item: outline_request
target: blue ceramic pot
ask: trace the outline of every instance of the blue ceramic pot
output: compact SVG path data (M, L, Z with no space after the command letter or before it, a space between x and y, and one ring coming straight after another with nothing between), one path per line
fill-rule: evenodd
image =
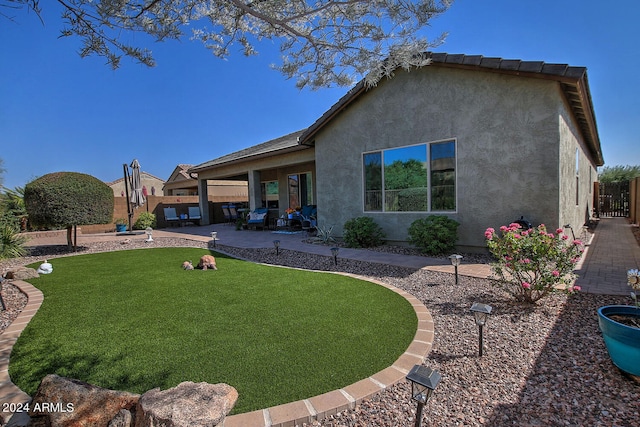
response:
M598 309L599 324L608 352L613 363L623 371L636 376L640 376L640 328L635 328L612 320L609 316L617 314L635 316L640 323L640 309L633 306L621 305L615 305L613 306L604 306Z
M119 232L126 232L127 230L127 225L125 224L116 224L116 231Z

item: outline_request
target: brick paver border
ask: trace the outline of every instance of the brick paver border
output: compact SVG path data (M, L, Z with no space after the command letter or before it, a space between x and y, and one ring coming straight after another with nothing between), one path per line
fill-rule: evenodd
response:
M8 373L9 359L13 346L24 329L39 309L43 301L43 296L42 292L29 283L23 281L15 280L11 283L25 294L28 300L26 305L13 322L0 335L0 410L6 409L6 404L16 404L25 403L31 400L31 397L16 386L11 380ZM3 412L2 416L6 418L13 414L10 412Z
M412 305L418 320L416 333L412 342L402 355L389 367L355 383L336 390L306 399L251 412L230 416L225 419L223 426L228 427L262 426L267 427L291 427L316 420L320 420L347 409L352 409L365 399L382 392L387 388L403 380L414 365L423 363L432 347L434 336L434 324L431 314L421 301L410 294L391 285L362 276L345 273L335 273L378 284L402 296ZM8 372L9 358L13 346L28 323L36 313L43 301L42 292L29 283L21 281L12 281L28 298L27 305L14 321L0 336L0 401L0 405L7 403L26 403L32 398L11 382ZM10 414L4 413L5 417Z

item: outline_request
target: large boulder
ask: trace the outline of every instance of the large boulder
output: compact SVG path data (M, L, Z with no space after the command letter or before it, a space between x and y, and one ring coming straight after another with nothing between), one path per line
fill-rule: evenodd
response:
M6 272L4 278L8 280L26 280L34 278L38 278L39 276L35 269L26 267L18 267L10 270Z
M29 415L35 417L48 416L51 427L74 427L107 426L114 417L123 409L130 410L136 406L140 396L136 394L106 389L77 380L61 377L57 375L47 375L42 381L30 405Z
M173 388L162 391L158 388L148 391L140 397L136 410L136 418L135 427L153 427L157 426L170 427L211 427L220 424L236 403L238 396L236 389L226 384L216 384L184 382Z

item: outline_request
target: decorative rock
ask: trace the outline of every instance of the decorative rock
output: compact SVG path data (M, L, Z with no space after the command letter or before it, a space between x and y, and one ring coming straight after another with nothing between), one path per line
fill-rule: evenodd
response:
M136 410L136 420L135 427L152 427L156 426L171 427L211 427L222 423L226 415L231 411L237 400L238 394L235 388L223 383L217 384L184 382L173 388L163 391L158 388L148 391L140 397Z
M107 427L133 427L134 418L129 410L123 409L118 412L118 413L109 423Z
M109 390L80 381L66 378L55 375L47 375L41 382L30 406L29 414L32 416L37 415L48 415L51 427L75 427L106 426L118 414L121 409L130 409L135 407L140 396L132 393Z
M12 280L27 280L33 278L38 278L39 276L35 269L26 267L17 267L6 272L5 279Z

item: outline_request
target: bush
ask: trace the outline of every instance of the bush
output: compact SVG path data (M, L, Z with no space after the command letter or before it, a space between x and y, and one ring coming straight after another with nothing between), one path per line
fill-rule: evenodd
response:
M113 190L103 182L89 175L72 172L59 172L45 175L27 184L24 191L24 200L30 223L40 227L53 227L53 228L95 224L106 224L111 222L113 214L114 204Z
M72 228L79 225L106 224L111 222L113 214L114 204L113 190L105 183L90 175L72 172L58 172L45 175L27 184L24 190L24 201L30 224L35 227L52 228L58 228L63 227L67 229L67 239L69 248L72 248Z
M508 226L500 226L501 236L492 228L488 228L485 232L488 248L497 260L492 266L494 272L499 279L494 283L501 287L521 302L532 303L555 291L562 290L569 292L578 291L580 287L571 285L576 277L573 271L583 252L582 242L575 240L571 241L562 229L557 229L555 234L547 232L544 225L524 231L519 224L513 223ZM563 289L557 286L564 285Z
M133 227L134 229L143 230L149 227L156 228L157 224L155 214L148 212L144 212L140 214Z
M381 228L369 217L359 217L348 220L344 225L344 241L348 247L357 248L367 248L382 245L385 234Z
M20 234L18 228L8 223L0 223L0 259L13 258L24 256L27 252L25 246L28 238L24 235Z
M458 222L442 215L433 215L428 217L416 220L411 225L408 230L409 238L409 242L419 248L425 253L429 255L439 255L454 249L458 237L457 234Z

